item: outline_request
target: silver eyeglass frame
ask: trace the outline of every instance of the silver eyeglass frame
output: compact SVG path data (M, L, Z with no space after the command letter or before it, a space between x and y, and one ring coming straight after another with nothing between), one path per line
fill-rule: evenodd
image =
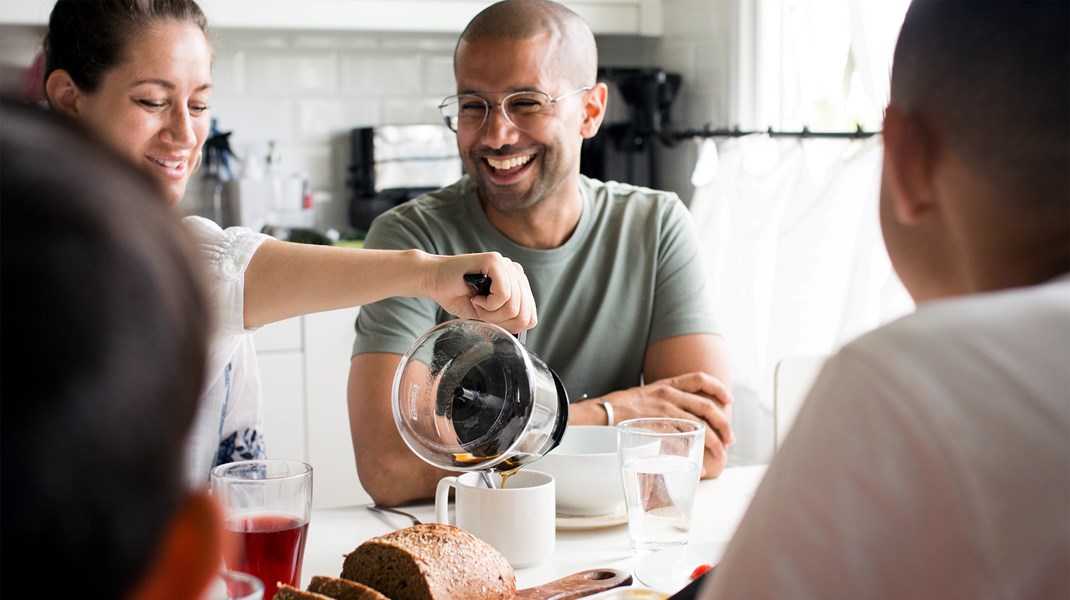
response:
M479 131L487 122L494 107L498 107L506 121L515 128L521 131L529 131L515 123L505 108L505 104L510 98L523 94L540 94L546 97L551 108L560 101L577 94L589 91L595 87L592 85L581 87L555 97L538 90L523 90L512 92L504 96L497 102L492 102L479 94L471 93L459 94L446 97L438 106L443 120L448 128L455 133L459 133L459 128L454 125L450 116L446 114L445 109L452 104L457 104L460 97L473 97L483 101L486 106L483 121L471 131Z

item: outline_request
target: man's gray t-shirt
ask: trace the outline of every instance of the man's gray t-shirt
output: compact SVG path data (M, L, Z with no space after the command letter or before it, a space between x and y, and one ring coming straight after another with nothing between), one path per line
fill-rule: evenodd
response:
M595 396L640 385L646 348L653 342L684 334L717 334L696 234L688 210L674 193L579 177L584 210L574 233L562 246L548 250L531 249L512 242L490 223L478 201L475 186L467 176L452 185L409 201L377 217L363 247L381 249L421 249L430 253L447 255L495 251L523 265L537 305L538 325L527 333L526 345L560 376L572 401L583 395ZM377 352L404 354L418 337L439 323L454 318L429 299L391 298L361 308L357 321L354 354Z

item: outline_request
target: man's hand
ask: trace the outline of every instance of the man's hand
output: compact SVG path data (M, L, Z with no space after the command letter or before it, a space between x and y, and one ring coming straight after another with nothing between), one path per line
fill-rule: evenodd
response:
M617 421L645 417L671 417L703 422L706 426L702 478L717 477L724 468L727 457L727 446L735 442L727 406L732 403L732 396L720 380L705 372L694 372L663 379L646 385L610 393L600 399L612 405Z
M448 312L460 318L478 319L499 325L511 333L518 333L534 327L537 323L536 306L528 280L521 265L495 252L452 256L435 256L428 283L427 295L441 305ZM485 296L476 295L463 278L467 274L483 274L491 279L490 294Z

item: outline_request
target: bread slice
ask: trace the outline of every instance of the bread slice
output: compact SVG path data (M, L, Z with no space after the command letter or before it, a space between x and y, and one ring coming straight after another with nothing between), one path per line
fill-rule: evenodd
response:
M341 577L372 587L392 600L444 600L458 598L469 600L506 600L512 598L516 590L515 573L505 558L493 547L460 528L448 525L429 523L409 527L364 542L345 558Z
M376 590L354 581L323 576L313 576L308 587L309 591L337 600L390 600Z
M317 593L301 590L286 584L280 584L276 593L271 600L332 600L329 596L325 596Z

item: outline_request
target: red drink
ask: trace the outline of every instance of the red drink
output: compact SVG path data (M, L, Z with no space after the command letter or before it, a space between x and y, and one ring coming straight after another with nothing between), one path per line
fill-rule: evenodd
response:
M237 561L228 567L232 570L248 573L259 578L264 583L264 600L269 600L275 595L279 582L300 587L301 568L308 526L307 522L301 524L295 516L284 514L258 514L233 517L225 522L226 534L238 553Z

